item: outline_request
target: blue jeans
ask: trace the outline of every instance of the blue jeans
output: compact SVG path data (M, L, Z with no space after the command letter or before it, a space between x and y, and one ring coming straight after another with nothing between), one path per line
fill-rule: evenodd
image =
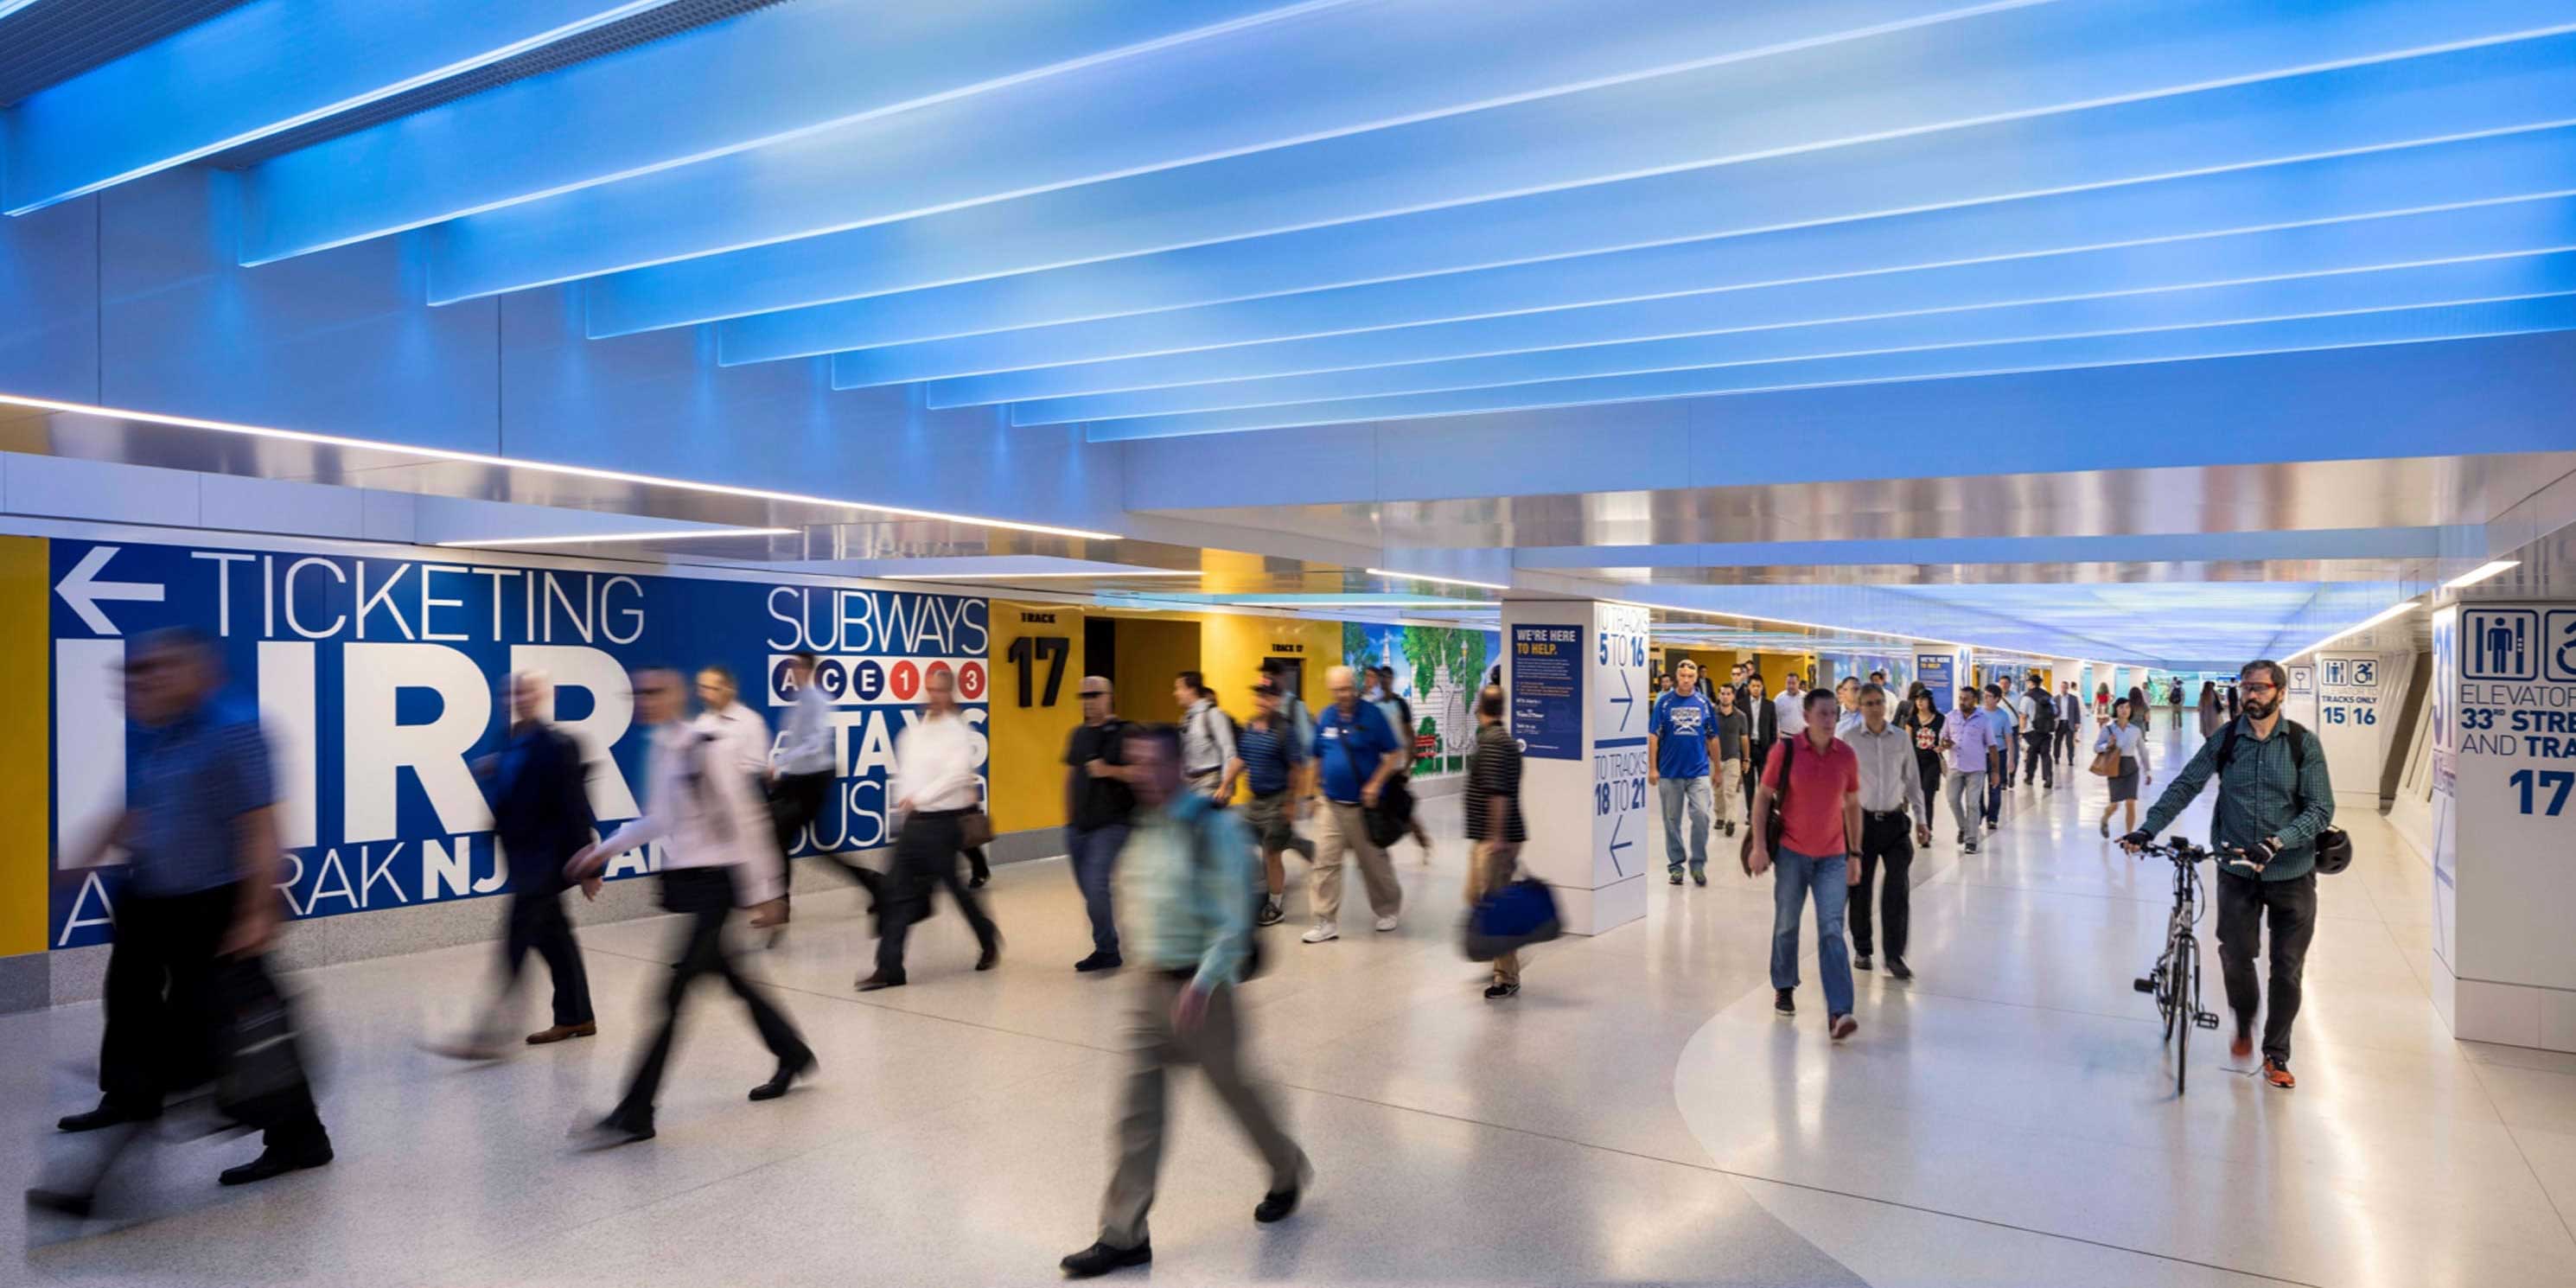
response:
M1679 874L1683 869L1686 855L1689 869L1696 874L1705 869L1713 799L1710 779L1706 776L1679 778L1666 776L1660 779L1658 786L1668 872ZM1685 812L1691 826L1690 843L1686 852L1683 838Z
M1092 930L1094 952L1111 956L1120 956L1120 941L1113 913L1111 893L1114 865L1129 833L1129 825L1118 823L1087 831L1068 828L1066 834L1070 869L1084 900L1085 908Z
M1854 1003L1854 989L1845 936L1845 915L1848 899L1847 856L1822 857L1803 855L1783 848L1774 855L1775 916L1770 964L1771 984L1776 989L1794 989L1798 984L1800 926L1803 902L1811 891L1818 919L1820 968L1829 1014L1850 1014Z

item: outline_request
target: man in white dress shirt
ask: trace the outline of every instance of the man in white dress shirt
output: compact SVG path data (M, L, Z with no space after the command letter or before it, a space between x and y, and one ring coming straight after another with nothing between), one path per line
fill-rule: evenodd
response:
M886 791L899 818L889 905L884 914L875 973L856 984L862 993L906 984L904 949L911 925L928 916L933 889L944 885L973 930L981 948L975 970L990 970L997 962L1001 943L996 927L959 874L963 821L981 808L978 740L955 704L955 678L945 669L934 669L925 680L926 710L896 739L894 771Z
M743 1001L763 1041L778 1062L773 1078L750 1091L752 1101L776 1099L815 1064L814 1054L784 1015L736 969L724 950L724 927L736 904L749 908L754 929L777 925L785 919L783 866L763 804L719 734L684 720L679 673L659 669L638 671L633 680L637 716L652 727L642 817L573 856L566 874L575 881L593 876L614 856L658 839L664 843L661 870L663 907L685 916L678 955L663 993L663 1014L616 1109L584 1134L584 1145L595 1148L646 1140L654 1136L654 1102L675 1038L679 1009L691 985L702 975L715 974Z

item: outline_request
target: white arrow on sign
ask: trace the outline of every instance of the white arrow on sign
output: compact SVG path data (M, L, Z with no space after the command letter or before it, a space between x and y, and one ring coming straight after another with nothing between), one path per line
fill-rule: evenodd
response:
M91 630L104 635L114 636L120 633L114 623L98 606L99 601L126 601L161 602L165 596L165 586L153 583L101 581L96 578L121 547L99 546L92 549L54 589Z

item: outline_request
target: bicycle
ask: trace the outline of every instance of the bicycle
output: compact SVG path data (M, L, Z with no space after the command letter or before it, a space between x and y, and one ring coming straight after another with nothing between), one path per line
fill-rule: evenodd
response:
M2148 976L2133 980L2135 991L2154 995L2164 1027L2164 1039L2174 1047L2174 1071L2177 1097L2185 1093L2189 1036L2192 1028L2216 1029L2220 1017L2200 1007L2200 958L2194 929L2200 917L2202 886L2197 863L2213 857L2210 852L2178 838L2163 843L2140 846L2134 853L2168 858L2174 866L2174 899L2164 950Z

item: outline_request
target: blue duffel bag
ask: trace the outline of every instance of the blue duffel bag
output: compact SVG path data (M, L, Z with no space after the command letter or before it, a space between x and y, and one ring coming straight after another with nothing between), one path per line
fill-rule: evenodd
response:
M1488 961L1530 945L1556 939L1562 934L1556 902L1546 882L1524 876L1489 893L1472 908L1464 924L1463 945L1466 957L1475 961Z

